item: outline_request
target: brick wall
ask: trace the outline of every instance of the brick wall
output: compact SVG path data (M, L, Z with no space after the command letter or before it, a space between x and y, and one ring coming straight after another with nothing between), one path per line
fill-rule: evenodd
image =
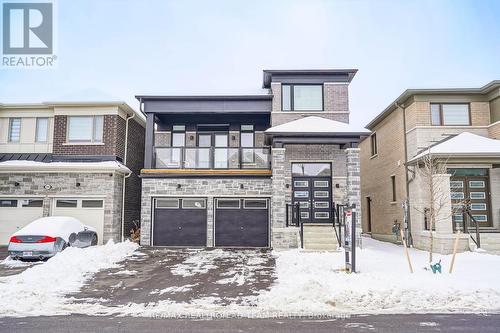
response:
M490 109L489 102L472 102L471 104L470 102L471 122L472 126L488 126L490 123Z
M496 139L500 139L500 121L499 121L488 128L489 136L491 138Z
M395 111L376 126L375 131L377 135L378 153L376 157L371 157L371 150L370 137L360 142L361 187L362 226L364 231L368 230L367 196L371 198L371 227L372 237L381 239L392 240L392 226L395 221L401 223L403 219L403 212L401 206L402 201L406 198L406 193L404 159L403 115L401 111ZM392 202L392 188L391 177L393 174L396 178L396 202Z
M104 119L103 144L67 144L67 124L68 116L64 115L58 115L54 117L54 132L53 153L59 155L114 155L123 158L124 152L124 144L125 120L117 115L105 115Z
M139 177L140 171L144 165L145 133L145 128L134 119L129 120L127 155L126 166L132 171L132 175L126 179L126 186L124 220L124 228L123 233L126 238L130 235L130 231L134 224L134 220L140 223L141 197L141 180Z

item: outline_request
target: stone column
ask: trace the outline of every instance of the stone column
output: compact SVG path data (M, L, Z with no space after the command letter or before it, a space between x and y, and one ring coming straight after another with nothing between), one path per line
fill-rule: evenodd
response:
M285 227L286 212L285 191L285 148L272 148L272 215L272 219L271 223L272 229L277 228L281 228Z
M435 194L434 207L436 214L436 222L435 229L437 234L453 234L452 218L451 213L451 199L450 180L451 174L434 174L433 177L434 192Z
M349 205L356 204L356 222L357 228L361 228L361 209L360 176L360 161L359 156L360 148L347 148L346 151L347 157L346 161L347 165L346 167L347 171L347 200Z

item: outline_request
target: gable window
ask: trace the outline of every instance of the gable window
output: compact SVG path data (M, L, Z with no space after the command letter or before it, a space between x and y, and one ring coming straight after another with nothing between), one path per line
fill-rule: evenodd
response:
M371 155L374 156L378 154L377 137L376 133L373 133L370 137L371 151Z
M68 142L78 142L99 143L103 143L103 126L104 116L69 116L68 119Z
M284 84L282 87L282 111L323 111L323 85L298 85Z
M465 126L470 125L470 111L469 104L446 104L430 103L431 120L431 124L435 126Z
M392 202L396 202L397 201L396 194L396 180L394 175L392 176L391 177L391 181L392 197Z
M47 142L48 132L48 118L36 118L36 142Z
M9 142L18 142L20 141L21 123L21 118L10 118L9 123Z

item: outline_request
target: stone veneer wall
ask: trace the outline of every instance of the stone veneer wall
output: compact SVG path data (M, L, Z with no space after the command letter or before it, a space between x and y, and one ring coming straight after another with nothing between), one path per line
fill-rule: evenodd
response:
M267 178L160 178L142 178L142 185L141 233L141 245L151 245L151 232L152 200L156 197L164 197L168 196L179 197L186 196L207 198L207 247L213 247L213 213L214 209L213 204L213 198L218 197L233 196L246 197L271 197L271 179Z
M0 174L0 193L3 195L15 195L24 196L43 197L44 201L43 212L44 216L49 216L53 202L53 198L64 196L75 196L79 197L86 196L104 196L104 220L103 233L104 237L103 242L110 240L121 241L121 216L123 176L115 173L13 173L11 174ZM47 190L43 187L46 185L52 185L51 189ZM75 186L78 181L81 185L79 187ZM16 181L20 186L15 186Z

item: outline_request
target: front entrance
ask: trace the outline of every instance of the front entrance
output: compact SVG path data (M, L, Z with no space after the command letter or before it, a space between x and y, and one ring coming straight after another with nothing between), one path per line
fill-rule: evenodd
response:
M471 214L478 223L479 227L493 227L491 213L488 169L465 169L451 169L448 171L452 174L450 181L452 205L462 205L464 202L470 204ZM463 215L456 212L453 216L453 221L455 229L462 229L463 225ZM475 227L474 223L470 220L468 227Z
M292 204L299 204L300 221L308 223L332 223L331 208L332 203L331 168L331 163L292 163ZM294 214L293 218L296 223L298 219L297 214Z

